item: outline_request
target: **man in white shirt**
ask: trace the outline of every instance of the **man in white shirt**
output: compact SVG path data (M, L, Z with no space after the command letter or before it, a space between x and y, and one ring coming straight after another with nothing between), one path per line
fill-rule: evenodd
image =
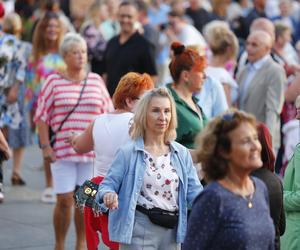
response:
M273 40L270 35L264 31L260 30L256 30L251 32L247 39L246 48L248 55L248 59L249 63L244 68L237 77L237 81L240 87L238 104L239 108L254 115L257 119L257 120L266 124L270 130L273 141L273 148L276 153L280 146L280 115L284 100L284 87L286 79L284 69L278 64L273 61L270 55Z

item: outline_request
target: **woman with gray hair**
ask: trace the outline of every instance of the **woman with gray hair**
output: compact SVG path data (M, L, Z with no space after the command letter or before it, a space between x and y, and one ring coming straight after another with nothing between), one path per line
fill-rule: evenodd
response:
M64 38L60 46L60 52L65 62L66 66L65 72L60 74L56 73L49 76L44 83L38 99L38 105L35 117L39 132L40 146L43 152L43 156L46 161L51 162L51 172L53 177L54 191L57 197L57 201L54 212L54 225L56 242L55 247L56 250L64 249L64 243L67 231L70 223L71 211L73 204L73 193L77 186L82 185L85 180L91 178L93 173L92 161L94 157L93 153L80 154L76 153L70 144L64 141L70 136L70 131L83 132L94 119L99 115L113 110L112 102L105 85L100 76L94 73L88 73L86 69L87 63L87 48L85 40L79 35L74 33L69 33ZM77 250L85 248L85 236L84 231L83 216L78 209L75 209L74 218L77 238L76 245ZM55 133L51 140L49 138L49 127Z
M202 189L188 149L175 142L177 121L176 114L176 108L173 100L166 88L160 88L148 91L137 104L131 134L133 140L119 149L105 178L99 187L99 191L96 198L99 203L103 202L109 209L109 230L110 240L120 242L120 249L154 249L159 250L178 249L185 236L187 220L187 207L192 203L194 198Z

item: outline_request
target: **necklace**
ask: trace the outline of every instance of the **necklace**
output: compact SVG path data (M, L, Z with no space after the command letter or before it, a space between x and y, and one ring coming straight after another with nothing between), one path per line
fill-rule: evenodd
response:
M253 207L253 199L254 191L251 191L251 193L246 195L242 194L241 190L238 188L237 187L235 183L228 177L227 177L224 179L228 181L226 182L229 182L230 186L233 188L232 192L240 196L247 202L247 206L249 209Z
M253 206L253 201L252 203L253 197L253 193L251 193L251 194L243 196L244 195L241 195L243 199L244 199L248 202L247 203L248 208L252 208Z

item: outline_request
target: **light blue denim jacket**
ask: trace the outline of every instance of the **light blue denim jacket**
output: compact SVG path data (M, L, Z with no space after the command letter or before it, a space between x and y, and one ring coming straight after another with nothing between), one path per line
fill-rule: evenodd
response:
M144 142L142 138L130 142L119 149L105 178L99 187L99 191L96 198L98 202L102 203L104 194L108 192L116 192L118 195L119 207L115 210L110 210L109 215L109 232L110 240L127 244L131 243L137 200L139 196L143 181L146 165L144 154ZM193 200L199 193L203 189L198 178L188 149L176 142L171 142L170 145L172 166L175 168L180 179L178 200L179 202L179 218L177 232L177 242L182 243L186 234L187 224L187 207L192 205Z

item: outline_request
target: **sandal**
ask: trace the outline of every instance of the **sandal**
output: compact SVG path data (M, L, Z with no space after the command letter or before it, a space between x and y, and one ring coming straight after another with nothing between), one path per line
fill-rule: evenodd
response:
M19 174L14 172L12 175L11 180L12 185L18 185L22 186L26 185L26 183L21 177Z
M48 187L43 191L42 195L41 200L44 204L45 203L51 204L56 203L56 196L53 189L54 188Z

